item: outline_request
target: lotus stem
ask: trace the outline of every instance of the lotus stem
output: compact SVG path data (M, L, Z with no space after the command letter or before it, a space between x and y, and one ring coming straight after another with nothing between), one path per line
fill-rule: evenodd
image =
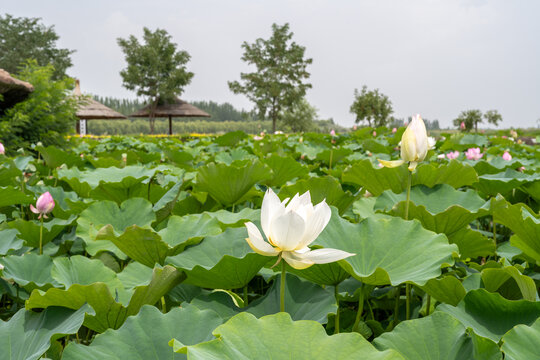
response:
M359 295L358 308L354 324L352 330L353 332L358 330L359 323L361 319L363 311L364 303L364 285L362 282L361 287L361 289Z
M497 240L496 223L493 217L492 225L493 224L492 228L493 234L493 238L496 244Z
M407 188L407 192L405 208L405 212L404 217L405 215L405 220L408 220L408 216L410 199L410 195L412 179L412 173L410 170L408 173Z
M285 312L285 294L286 274L286 262L282 261L281 277L280 282L280 312Z
M41 223L40 230L39 249L39 255L42 255L43 251L42 252L43 244L43 228L44 216L45 215L41 214L41 220L40 218Z
M248 305L248 286L247 283L243 290L243 297L244 303L244 307Z
M430 312L431 300L431 295L428 294L427 296L426 307L426 316L429 316Z
M335 318L335 329L334 334L339 334L340 330L340 314L339 309L340 311L339 304L339 288L338 290L339 284L336 284L334 287L334 293L337 304L337 308Z
M394 317L393 323L393 327L394 329L397 325L399 321L399 308L400 292L400 288L399 284L396 288L395 302Z
M330 152L329 165L329 169L332 169L333 152L333 146Z
M165 297L163 296L161 297L161 301L162 313L166 314L164 313L168 312L166 310L166 304Z

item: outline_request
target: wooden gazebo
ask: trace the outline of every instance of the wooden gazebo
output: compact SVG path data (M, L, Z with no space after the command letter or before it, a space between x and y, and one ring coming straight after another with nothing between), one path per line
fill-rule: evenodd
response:
M0 115L4 113L5 110L11 107L17 103L23 101L28 97L30 93L34 91L34 87L30 83L22 81L18 79L11 77L7 71L0 69L0 94L2 98L0 101Z
M76 80L76 86L74 91L74 95L80 98L80 104L78 109L76 115L79 119L77 122L77 126L76 130L79 135L81 132L81 126L84 134L86 131L86 120L97 119L127 119L127 117L113 110L106 106L91 98L83 98L80 88L80 84L79 80Z
M155 118L169 118L169 135L172 135L172 117L211 117L211 115L188 103L176 97L175 102L169 103L158 104L155 108L153 112ZM130 115L130 117L150 117L150 112L152 108L152 105L148 105L133 114Z

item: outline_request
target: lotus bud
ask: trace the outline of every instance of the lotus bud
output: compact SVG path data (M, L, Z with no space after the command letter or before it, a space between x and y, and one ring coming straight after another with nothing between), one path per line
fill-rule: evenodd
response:
M394 135L397 131L397 129L395 126L392 130L392 132Z
M5 149L3 144L1 142L0 144L0 154L5 154Z
M512 160L512 156L510 155L508 151L505 151L502 156L503 160L508 161Z
M401 156L402 160L390 161L379 160L385 167L396 167L406 162L409 163L409 170L413 171L419 162L424 160L427 154L429 147L427 132L423 121L419 114L412 117L412 120L403 134L401 140Z
M30 205L30 210L34 213L39 215L38 219L39 218L43 217L47 218L46 214L50 213L54 208L55 204L54 200L52 196L49 192L45 192L45 193L41 195L38 199L36 203L36 206Z
M376 137L377 135L376 131L373 131L372 135L374 136L372 137Z
M333 128L330 132L330 134L332 137L336 136L336 133L334 129Z
M461 122L460 127L461 130L465 130L466 127L464 122Z

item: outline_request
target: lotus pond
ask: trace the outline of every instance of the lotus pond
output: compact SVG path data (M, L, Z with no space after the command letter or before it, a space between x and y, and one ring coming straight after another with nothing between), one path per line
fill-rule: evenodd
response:
M395 132L368 128L344 135L302 134L266 136L257 140L238 131L220 136L142 138L71 139L71 150L40 146L14 157L0 156L0 359L328 359L540 359L540 217L540 148L511 138L470 134L443 134L414 171L407 215L406 189L409 173L407 166L380 168L378 160L398 159L402 128ZM283 262L273 268L277 257L259 255L248 245L247 221L261 229L261 205L268 188L282 200L309 191L313 205L325 200L332 215L310 250L331 248L354 254L339 261L297 269ZM285 275L284 311L280 312L280 284ZM55 204L51 212L45 196L48 191Z

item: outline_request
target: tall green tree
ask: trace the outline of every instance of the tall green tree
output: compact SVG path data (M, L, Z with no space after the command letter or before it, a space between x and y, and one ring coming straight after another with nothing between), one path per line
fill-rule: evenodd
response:
M59 38L55 31L53 25L48 27L42 24L40 18L29 18L21 17L20 19L8 14L4 16L0 16L0 67L11 73L16 74L26 61L33 58L39 66L45 66L50 64L55 68L51 79L60 81L65 75L66 69L72 66L72 62L70 57L74 50L58 48L56 43Z
M368 90L364 84L360 93L356 88L354 94L355 99L350 108L350 112L356 115L355 123L359 123L363 121L367 122L368 126L378 127L387 125L391 119L391 115L393 111L391 102L387 96L379 92L379 89L372 90Z
M255 104L260 116L264 117L268 116L272 121L272 131L275 132L277 121L281 119L284 111L291 108L305 96L307 89L311 88L311 84L304 82L311 76L306 70L307 66L312 63L312 58L305 58L305 47L299 45L292 41L293 34L289 29L289 24L280 25L272 24L272 36L267 40L259 38L252 44L245 42L241 45L244 50L242 60L251 65L255 65L256 71L249 73L240 73L241 81L233 81L228 83L230 90L236 94L244 94Z
M465 129L461 129L468 132L474 128L476 133L478 130L478 124L482 122L482 112L477 109L462 111L458 117L452 121L456 127L461 128L461 123L465 123Z
M501 114L496 110L488 110L483 116L485 120L489 123L494 124L492 125L498 126L498 123L502 121L503 119Z
M185 86L189 84L194 74L186 70L186 65L191 56L185 50L177 50L177 45L171 41L171 37L165 30L157 29L153 32L145 27L143 37L144 44L139 43L138 39L132 35L127 39L117 38L118 43L124 53L127 67L119 73L123 80L123 86L129 90L135 90L138 96L146 97L151 107L149 120L150 124L150 132L154 134L154 110L160 102L166 103L173 100L183 92Z
M22 69L19 75L20 79L29 82L34 86L34 90L25 101L19 103L7 110L0 120L0 140L11 153L20 148L28 148L39 141L45 146L52 145L61 146L65 144L65 135L74 131L76 119L77 99L70 94L74 86L74 80L68 77L58 80L53 80L54 69L52 65L39 66L35 60L30 60Z

